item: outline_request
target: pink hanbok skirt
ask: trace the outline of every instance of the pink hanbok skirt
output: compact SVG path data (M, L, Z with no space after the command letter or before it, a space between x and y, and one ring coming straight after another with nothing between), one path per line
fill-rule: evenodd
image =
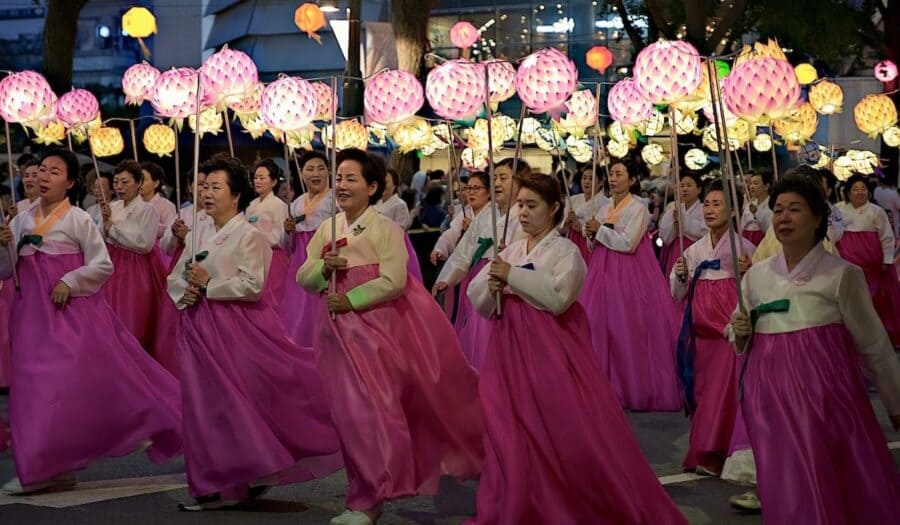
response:
M479 371L483 365L488 351L491 326L491 321L478 314L469 300L467 295L467 291L470 281L489 263L489 259L483 258L474 265L459 285L459 302L456 320L454 325L463 354L470 365Z
M418 280L420 284L424 282L417 254L408 233L404 233L404 239L406 248L408 255L408 262L407 267L408 273Z
M272 257L266 277L265 287L274 302L271 304L277 315L283 300L290 261L290 255L284 250L279 247L273 247L272 252Z
M883 252L878 233L874 231L864 232L845 232L837 245L840 256L863 269L875 309L889 334L893 346L900 346L900 284L895 266L891 265L886 266L883 262Z
M158 313L161 293L165 288L166 276L157 250L144 254L138 253L108 242L107 246L114 268L113 274L103 287L102 291L113 310L122 322L138 340L146 351L152 352L157 328Z
M13 299L15 291L13 278L10 278L0 282L0 387L8 387L11 374L10 324L9 324Z
M293 249L285 277L284 292L279 310L279 314L287 331L288 336L297 346L313 347L315 332L314 323L318 303L320 299L318 295L311 294L298 285L296 278L299 269L307 259L307 246L315 231L296 232L292 233L293 241Z

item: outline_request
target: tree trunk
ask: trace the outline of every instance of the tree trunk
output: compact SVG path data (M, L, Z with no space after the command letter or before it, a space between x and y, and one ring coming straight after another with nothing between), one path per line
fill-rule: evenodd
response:
M81 10L88 0L47 0L47 13L43 35L43 72L49 83L55 92L60 95L72 89L73 60L77 27L77 21Z
M428 47L427 29L429 16L434 0L392 0L392 19L395 35L399 69L420 76L424 56Z

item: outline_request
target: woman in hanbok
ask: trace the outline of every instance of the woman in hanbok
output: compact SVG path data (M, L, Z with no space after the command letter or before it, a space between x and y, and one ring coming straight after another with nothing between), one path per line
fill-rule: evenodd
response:
M331 415L341 441L349 484L345 512L331 520L332 525L370 525L376 522L387 500L436 493L442 474L463 478L479 473L482 460L482 421L478 402L477 373L465 363L451 325L419 281L408 278L407 257L402 241L403 229L374 210L384 188L385 172L364 150L346 149L338 153L336 196L342 211L336 218L337 238L332 249L332 220L325 220L308 244L308 258L297 274L297 282L312 293L324 293L316 323L319 331L315 340L318 367L331 408Z
M683 469L705 475L720 475L729 450L738 410L737 390L738 358L723 332L737 303L735 275L726 208L726 196L719 181L714 181L706 190L703 205L703 216L709 232L685 251L685 255L677 261L670 276L670 286L673 297L680 301L686 299L686 310L679 341L679 369L687 407L692 418L688 452L683 463ZM738 258L738 270L742 275L750 267L750 258L755 248L752 243L735 232Z
M404 232L404 241L408 254L408 268L411 275L421 282L423 282L421 271L416 252L406 231L411 223L409 209L406 203L401 199L397 193L400 187L399 173L392 169L387 169L387 175L385 185L384 195L375 205L376 210L382 215L390 219L401 227ZM376 157L376 162L383 163L381 157Z
M893 230L885 210L877 205L869 202L870 190L865 177L861 175L852 175L844 186L845 202L838 204L845 223L845 230L837 247L840 254L844 259L862 268L875 309L885 326L894 346L900 346L900 283L894 263L894 239Z
M571 207L568 211L564 230L568 239L575 243L585 262L589 261L591 251L590 240L585 238L583 232L584 223L591 218L604 203L608 200L604 193L603 181L594 177L594 170L591 166L587 166L582 170L581 185L583 193L571 196L569 200Z
M485 360L491 327L490 321L478 315L473 309L467 295L468 284L489 261L493 253L493 217L497 218L498 251L502 251L507 244L526 237L519 224L517 210L513 209L514 189L512 158L506 158L496 164L494 174L494 192L496 203L491 205L475 219L442 269L432 290L434 296L459 284L459 303L454 325L464 354L470 364L479 371ZM530 166L520 159L516 168L520 177L531 173Z
M185 456L189 490L196 502L178 507L182 510L195 511L230 507L260 495L269 486L303 481L331 473L340 467L340 448L316 368L313 350L292 344L276 314L272 295L266 292L266 279L276 277L269 273L272 252L268 237L246 221L241 211L252 197L246 169L228 160L211 163L201 202L214 226L214 233L195 243L189 231L185 245L197 247L196 255L187 247L168 279L170 297L182 312L178 341L184 421Z
M291 256L287 271L284 292L279 313L289 336L297 345L312 348L316 331L314 323L319 301L318 295L310 293L295 284L297 272L307 258L307 245L317 229L331 215L334 204L334 194L329 188L329 171L327 159L323 153L311 150L303 153L299 159L300 175L308 191L292 202L290 213L283 226L288 243Z
M100 226L103 220L102 207L102 203L115 201L116 196L113 190L114 184L114 175L109 172L101 172L98 176L94 178L94 183L91 192L96 202L85 210L93 220L96 225Z
M772 212L769 205L769 192L772 181L772 172L755 172L747 175L747 191L750 198L749 202L744 203L742 217L742 235L757 247L760 243L771 225Z
M484 172L473 172L466 182L460 182L461 192L465 197L465 205L457 205L458 211L450 221L448 229L441 234L435 245L430 257L432 264L436 266L442 261L447 261L448 257L452 254L473 222L490 203L490 195L489 176ZM460 295L459 287L453 287L452 291L445 292L443 299L443 307L449 319L455 320L460 301L467 302L468 300Z
M201 205L197 211L197 227L193 228L194 212L194 206L192 200L183 204L171 226L167 228L160 241L160 250L172 261L167 270L171 271L184 250L186 236L189 231L194 231L198 240L202 242L210 232L214 231L212 222ZM197 183L199 192L202 192L205 186L207 163L203 163L199 167ZM193 188L194 178L192 173L187 179L188 187Z
M267 283L275 301L273 305L277 312L280 307L284 292L285 278L289 263L289 254L284 248L286 244L285 237L284 224L289 215L289 206L277 196L277 188L280 183L281 175L281 168L271 159L264 159L255 165L252 172L252 183L257 196L248 206L245 213L248 222L254 226L265 235L272 250L271 266L268 270L270 277Z
M0 278L8 278L15 265L22 286L15 293L10 323L12 348L12 378L9 402L9 418L17 478L3 486L6 493L22 493L73 486L76 472L103 458L126 455L147 446L149 458L158 463L181 453L179 393L177 381L142 350L99 292L114 270L101 233L86 212L71 205L67 194L78 194L78 161L71 151L52 150L42 159L39 178L40 198L29 210L21 212L10 226L0 227Z
M729 328L738 350L747 352L747 366L743 379L742 410L756 460L758 488L766 525L843 524L849 523L894 524L900 514L900 475L872 409L860 363L864 365L877 388L895 430L900 426L900 364L868 293L862 269L826 252L821 244L826 232L829 208L820 189L810 178L787 175L772 188L773 225L784 252L753 266L743 278L742 287L745 311L734 311Z
M168 228L170 228L177 216L175 204L162 195L165 173L163 169L156 163L145 161L140 164L143 176L143 180L140 189L140 195L142 199L153 207L156 211L159 219L159 223L157 229L157 239L160 239ZM166 265L169 261L164 258Z
M123 161L114 169L114 188L119 200L101 203L102 229L115 270L102 289L110 305L122 321L148 352L153 352L160 300L164 298L166 269L154 250L160 222L155 208L140 197L143 176L140 165L133 161Z
M676 260L681 256L682 243L685 250L706 233L706 226L703 219L702 204L702 180L698 172L683 172L678 183L681 201L678 213L676 213L676 203L672 202L667 207L660 220L659 236L664 243L660 253L660 262L665 278L669 276Z
M678 411L682 406L675 367L675 344L679 325L677 308L669 293L667 282L661 273L646 233L649 216L648 207L631 196L639 188L636 170L629 161L618 161L610 166L609 175L610 199L585 226L585 235L597 241L588 268L588 274L580 299L590 318L593 347L616 395L624 408L642 411Z
M683 524L687 522L660 484L642 452L591 348L588 318L577 299L586 274L586 266L576 245L560 235L556 227L563 221L563 198L559 184L551 177L534 175L518 179L518 215L526 238L515 241L475 277L468 288L469 297L480 316L493 317L497 292L502 293L502 316L493 320L489 351L480 375L479 390L485 421L485 461L477 492L477 516L468 522L472 524Z
M24 211L30 207L39 197L38 175L40 163L37 159L33 159L26 162L23 167L22 184L24 194L22 199L15 203L8 211L10 218L14 218L19 211Z

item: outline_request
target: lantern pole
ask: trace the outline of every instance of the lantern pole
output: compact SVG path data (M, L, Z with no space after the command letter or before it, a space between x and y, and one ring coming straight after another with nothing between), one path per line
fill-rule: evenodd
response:
M181 187L180 160L177 126L173 126L175 134L175 148L174 148L176 195L177 206L179 211L179 218L180 216L180 211L182 203L181 196ZM197 173L195 173L193 177L197 178Z
M14 206L16 201L14 185L14 177L12 157L12 149L10 137L10 129L8 121L4 121L5 125L5 132L7 155L8 173L10 181L10 185L12 194L12 201ZM16 264L12 264L12 269L14 285L15 289L19 289L19 282ZM5 212L0 205L0 224L7 225L9 221ZM11 243L7 247L9 251L11 261L15 259L13 256L15 248Z
M521 155L522 147L522 134L523 124L526 114L527 109L524 101L520 101L521 107L519 118L517 124L518 131L516 137L516 142L512 166L512 172L513 180L511 185L511 189L514 188L515 182L515 178L517 174L519 159ZM503 243L506 244L507 235L509 224L509 210L511 207L509 202L506 210L508 210L504 220L503 235ZM492 193L492 202L494 197ZM492 137L488 139L492 141ZM489 133L490 131L490 124L489 126ZM493 187L493 182L491 184Z
M336 201L336 173L337 169L336 160L336 146L337 104L333 104L331 108L331 123L332 127L331 142L331 170L330 183L333 195ZM331 207L331 252L336 251L336 238L337 234L336 223L337 205L335 201ZM337 278L336 273L333 270L330 281L330 293L336 293L337 287ZM331 76L331 88L336 97L337 89L337 76ZM347 53L353 53L353 38L351 38L351 48ZM336 321L336 314L332 311L331 316L332 321ZM359 47L357 40L356 45L356 52L358 57ZM355 0L355 5L359 5L357 0ZM345 91L345 97L350 92ZM359 12L357 9L356 15L357 17ZM352 67L348 62L348 68Z
M673 191L675 206L674 213L677 214L678 221L677 222L679 249L679 257L684 256L684 241L681 208L681 202L679 190L680 176L680 162L678 148L678 143L676 125L675 108L674 104L669 105L671 154L670 165L670 170L673 176L674 186Z
M768 128L768 133L771 139L772 143L771 152L773 167L773 179L775 183L779 180L778 169L778 165L776 151L776 147L775 138L773 130L773 125L770 121Z
M748 140L747 147L747 148L748 171L752 172L753 168L752 161L752 150L751 152L752 144ZM756 133L756 127L757 126L753 125L754 137Z
M595 123L594 134L594 141L592 151L592 163L591 168L593 180L589 199L587 203L588 205L588 210L590 210L596 193L596 184L598 177L596 170L598 158L600 136L599 132L600 124L601 85L598 81L595 94L595 100L597 111L597 119Z
M452 126L450 121L444 121L448 131L448 141L449 141L447 149L448 159L448 171L449 169L448 180L449 187L448 196L448 208L452 207L453 199L453 174L456 168L455 161L455 152ZM465 205L464 199L465 195L463 195L460 199L461 212L464 219L466 218ZM459 175L457 172L457 181L459 181Z
M295 167L297 171L297 175L300 183L301 191L303 194L307 193L307 189L303 180L301 173L301 169L296 151L297 150L293 150L293 156ZM290 185L290 177L288 177L288 182ZM289 171L287 175L290 175Z
M73 145L70 130L66 128L66 134L68 146L69 151L74 153Z
M129 123L132 145L134 161L138 163L138 152L137 145L136 130L135 121L132 119L128 119Z
M495 167L493 153L492 118L492 110L490 104L489 68L484 66L485 84L485 97L484 101L485 105L487 124L488 146L488 175L492 202L496 206L496 193L494 182ZM492 223L492 235L493 241L492 245L493 259L497 259L499 255L498 238L498 209L497 213L491 213ZM502 291L498 291L495 296L496 319L502 318ZM510 212L509 201L507 207L507 219ZM512 176L515 177L515 167Z
M100 177L100 173L98 161L95 153L91 139L91 132L88 127L87 133L88 137L88 142L89 150L92 160L96 177L95 184ZM101 187L100 195L101 197L101 202L104 204L108 204L106 197L103 192Z
M734 175L728 150L727 128L721 94L719 90L718 72L711 58L707 58L707 64L714 121L716 127L717 143L719 149L720 160L724 154L727 162L724 171L720 161L720 176L725 194L726 214L729 218L727 222L728 226L737 295L738 307L742 313L747 313L742 298L741 278L738 266L738 248L734 224L731 219L736 199L732 197L733 188L729 192L728 183L728 174L731 173L731 183L734 184Z
M199 201L199 186L198 182L201 128L200 122L201 106L201 77L202 73L198 68L197 72L196 95L196 105L195 112L196 124L194 128L193 169L194 174L192 188L193 207L192 212L192 224L196 230ZM191 235L191 255L190 259L193 266L196 262L197 234Z
M229 151L229 154L232 158L235 157L233 144L232 133L230 127L230 122L228 118L228 112L227 108L222 111L222 113ZM289 165L285 164L288 168L289 170ZM198 127L199 125L199 119L198 121Z

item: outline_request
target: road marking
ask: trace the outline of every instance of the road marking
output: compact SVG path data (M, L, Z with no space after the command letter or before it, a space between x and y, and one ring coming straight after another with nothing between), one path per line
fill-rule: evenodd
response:
M174 475L94 481L78 483L73 490L22 496L9 496L0 494L0 505L23 504L43 507L58 508L64 508L141 495L181 489L186 487L185 476L181 474Z

